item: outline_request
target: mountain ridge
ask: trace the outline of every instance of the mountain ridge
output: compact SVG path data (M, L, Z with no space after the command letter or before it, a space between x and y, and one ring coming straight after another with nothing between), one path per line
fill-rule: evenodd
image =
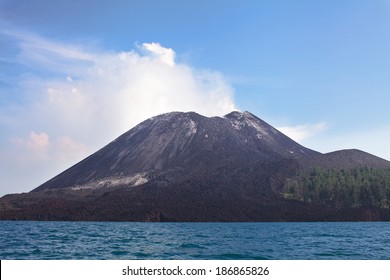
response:
M65 219L88 220L122 220L217 221L219 216L222 221L248 221L273 220L303 220L310 215L310 220L316 220L316 215L306 213L307 209L317 214L317 220L336 219L338 209L328 209L315 205L286 199L283 195L284 184L288 178L295 176L299 170L315 168L348 170L365 166L380 169L390 168L390 162L358 150L344 150L323 154L307 148L294 141L264 121L247 111L243 112L234 111L222 117L205 117L194 112L173 112L159 115L145 120L88 157L26 194L18 195L8 195L0 199L0 219ZM353 209L354 219L359 219L363 212ZM386 210L370 209L382 213L380 217L387 217ZM279 207L290 209L294 214L288 213ZM262 212L268 209L272 212L266 214ZM341 211L339 219L345 218ZM215 210L220 214L212 213L211 209Z

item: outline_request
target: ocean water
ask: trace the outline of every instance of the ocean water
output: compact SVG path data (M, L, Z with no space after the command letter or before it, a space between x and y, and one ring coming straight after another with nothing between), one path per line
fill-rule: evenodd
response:
M139 223L125 222L121 223L109 222L49 222L15 221L0 221L0 259L137 259L199 259L203 260L218 259L288 259L296 260L319 259L336 259L340 260L349 259L390 259L390 223L381 222L359 223Z

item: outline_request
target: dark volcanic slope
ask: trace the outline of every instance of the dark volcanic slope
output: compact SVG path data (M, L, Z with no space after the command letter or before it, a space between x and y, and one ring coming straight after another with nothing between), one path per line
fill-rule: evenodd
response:
M388 161L368 153L355 149L345 149L347 150L342 150L328 153L317 156L307 157L299 161L301 166L301 167L311 169L315 167L319 167L327 169L343 169L348 170L354 168L369 167L382 169L386 168L390 168L390 162Z
M193 112L185 113L173 112L148 119L122 135L95 153L27 194L8 195L0 199L0 219L77 220L148 221L308 221L341 220L390 220L390 212L386 209L335 209L287 198L284 187L287 179L297 176L299 170L317 167L347 170L356 167L390 168L390 162L357 150L344 150L326 154L322 154L304 147L295 142L265 122L248 112L233 112L223 117L208 118Z
M365 152L355 149L350 149L346 150L342 150L329 153L325 154L325 156L328 160L330 162L329 166L332 167L338 166L347 169L347 168L360 167L367 166L375 168L389 168L389 162L383 159Z
M148 181L157 174L171 170L186 169L185 174L189 173L209 171L218 167L233 164L239 166L262 162L267 162L281 158L297 159L314 156L319 156L320 154L304 147L295 142L249 112L233 112L223 117L208 118L192 112L188 113L173 112L148 119L135 127L92 155L39 187L33 191L56 188L93 188L94 186L139 185Z

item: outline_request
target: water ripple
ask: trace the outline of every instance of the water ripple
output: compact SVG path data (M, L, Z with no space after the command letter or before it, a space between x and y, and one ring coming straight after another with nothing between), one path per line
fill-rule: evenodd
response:
M228 259L261 259L390 259L390 223L229 223L136 223L84 222L22 222L0 221L0 259Z

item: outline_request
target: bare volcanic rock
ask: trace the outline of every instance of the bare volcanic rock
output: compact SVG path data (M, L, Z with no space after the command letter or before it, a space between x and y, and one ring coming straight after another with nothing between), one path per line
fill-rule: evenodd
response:
M264 163L283 158L297 159L320 154L298 144L249 112L233 112L222 118L218 117L208 118L192 112L188 113L173 112L155 117L147 120L138 125L89 157L57 176L35 189L34 192L48 189L71 188L76 189L109 186L130 185L135 186L143 184L162 174L169 174L171 178L177 173L179 177L174 180L181 181L183 177L193 173L200 174L227 165L243 166L261 162Z
M329 208L300 201L288 199L283 195L283 187L286 179L297 174L299 170L317 167L326 168L348 169L364 166L379 168L390 168L390 162L357 150L347 150L324 154L305 148L249 112L233 112L223 117L208 118L193 112L173 112L151 118L139 124L90 156L28 193L16 195L7 195L0 199L0 219L67 220L157 221L290 221L323 220L360 220L369 219L384 220L390 217L387 209L362 208L346 210Z

